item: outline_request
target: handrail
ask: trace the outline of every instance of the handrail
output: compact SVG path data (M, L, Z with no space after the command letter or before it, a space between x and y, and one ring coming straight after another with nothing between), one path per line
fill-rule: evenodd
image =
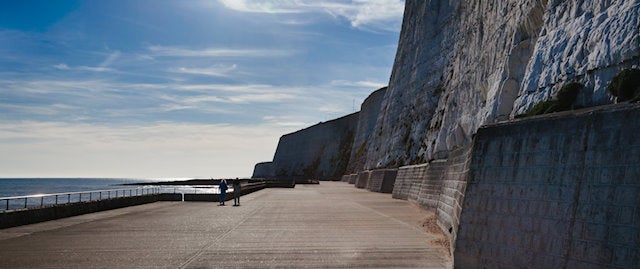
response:
M157 187L140 187L136 188L129 188L117 189L97 190L83 191L77 192L73 192L55 193L27 195L23 196L4 197L0 197L0 200L11 199L37 198L42 197L53 196L57 195L59 196L71 194L82 194L93 193L115 191L124 191L140 189L148 189L159 188Z
M97 201L122 197L127 197L140 196L160 193L160 187L140 187L136 188L113 189L103 190L95 190L75 192L70 192L47 194L39 194L20 196L4 197L0 197L0 200L6 205L2 208L0 208L0 212L16 209L21 209L42 207L52 205L69 204L90 201ZM20 203L20 206L10 207L10 201L18 201L23 199L25 203ZM41 201L33 203L33 199L37 198ZM89 195L88 199L83 200L83 194L87 199L86 195ZM61 203L59 197L63 197L66 196ZM93 194L98 194L97 197L93 198ZM51 199L45 203L45 198ZM32 199L32 203L29 205L29 199ZM104 193L107 198L103 199L103 193ZM112 197L111 193L114 193L114 197ZM72 201L72 195L74 199Z

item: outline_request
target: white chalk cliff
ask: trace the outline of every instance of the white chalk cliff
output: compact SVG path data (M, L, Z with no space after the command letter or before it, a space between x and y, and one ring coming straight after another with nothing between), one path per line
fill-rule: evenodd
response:
M367 144L367 161L363 168L393 167L447 157L449 151L469 143L480 125L508 119L525 112L536 104L549 99L566 83L576 81L585 85L578 97L579 106L592 106L615 102L606 89L608 83L621 69L640 66L640 0L514 0L478 1L456 0L407 0L402 31L391 77L374 130Z

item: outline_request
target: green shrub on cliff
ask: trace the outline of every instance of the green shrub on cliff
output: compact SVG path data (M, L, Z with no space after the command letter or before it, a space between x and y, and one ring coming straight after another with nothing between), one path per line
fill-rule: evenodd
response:
M615 76L609 84L607 88L609 92L612 96L617 97L617 101L626 101L630 100L635 99L640 96L640 69L624 69L619 73Z
M545 114L555 112L557 112L558 102L554 100L549 100L537 104L529 110L529 111L526 115L528 116L532 116Z
M558 103L558 107L560 111L567 110L571 109L573 104L575 101L579 92L584 86L584 85L578 82L573 82L564 85L558 92L556 96Z
M573 82L566 84L560 89L556 95L556 100L550 100L544 101L535 105L527 112L525 116L530 116L541 115L556 112L564 111L572 109L575 101L579 92L584 86L584 85L578 82ZM524 117L520 115L515 117L517 118Z

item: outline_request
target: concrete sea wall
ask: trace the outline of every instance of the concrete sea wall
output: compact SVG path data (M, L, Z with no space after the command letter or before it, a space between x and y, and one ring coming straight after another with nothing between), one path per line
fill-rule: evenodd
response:
M349 178L349 179L348 183L351 184L355 184L356 180L357 182L358 174L351 174Z
M392 196L414 202L422 207L436 211L437 224L450 238L456 268L638 268L640 264L640 134L640 104L621 104L567 112L485 126L478 131L471 145L451 151L448 159L418 165L404 166L398 169ZM369 186L376 170L358 174L358 183L366 174Z
M640 268L640 131L640 105L622 105L587 111L568 113L488 126L480 129L476 135L454 255L456 268L512 268L516 267L539 268Z
M0 229L5 228L35 223L57 219L85 214L143 204L156 202L160 200L160 194L150 194L141 196L123 197L103 200L83 202L52 206L48 206L41 208L9 211L0 213Z
M355 187L358 188L366 188L368 184L369 178L371 171L362 171L360 172L359 172L355 181Z
M449 159L443 160L435 160L426 164L399 167L398 171L392 197L411 201L426 209L436 210L437 223L440 228L448 235L454 249L458 230L459 220L462 209L471 155L471 147L465 147L452 152Z
M381 169L377 170L370 171L368 182L367 189L374 192L387 193L392 193L394 187L398 169Z

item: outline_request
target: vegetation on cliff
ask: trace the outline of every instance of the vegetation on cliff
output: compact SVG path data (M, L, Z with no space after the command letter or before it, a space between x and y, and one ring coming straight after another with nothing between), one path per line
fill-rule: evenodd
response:
M539 115L556 112L564 111L569 110L574 108L573 104L574 104L579 92L585 86L578 82L572 82L564 85L557 93L555 99L541 102L532 107L526 114L517 116L517 118L522 117Z
M636 101L640 100L640 69L624 69L612 79L607 88L609 92L612 96L616 97L618 101Z

